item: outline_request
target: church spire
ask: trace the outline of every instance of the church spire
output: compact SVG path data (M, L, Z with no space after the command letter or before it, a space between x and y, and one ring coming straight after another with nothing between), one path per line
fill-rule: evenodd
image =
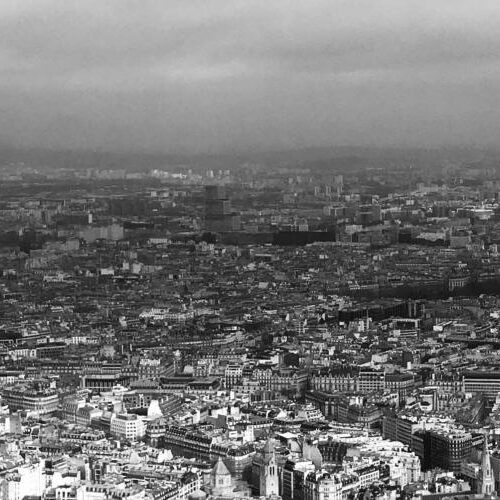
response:
M481 457L481 468L480 475L478 483L478 493L485 494L489 495L494 493L494 489L495 485L491 464L491 460L489 451L488 446L488 435L489 434L485 433L483 445L483 449Z

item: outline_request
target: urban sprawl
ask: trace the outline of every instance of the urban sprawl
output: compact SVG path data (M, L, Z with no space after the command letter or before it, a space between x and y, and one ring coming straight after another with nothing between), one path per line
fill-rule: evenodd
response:
M198 500L255 498L280 500L384 500L491 499L500 489L500 160L465 151L463 159L447 152L380 155L374 158L350 155L294 162L263 158L227 166L214 160L163 165L158 157L136 168L96 156L78 163L78 156L58 157L57 161L7 158L0 166L0 500Z

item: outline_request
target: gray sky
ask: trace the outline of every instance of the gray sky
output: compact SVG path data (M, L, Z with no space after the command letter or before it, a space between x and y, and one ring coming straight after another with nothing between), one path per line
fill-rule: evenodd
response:
M395 145L486 144L497 143L500 127L500 0L45 0L0 0L0 141L24 145L72 148L131 149L201 152L246 149L277 149L324 145Z

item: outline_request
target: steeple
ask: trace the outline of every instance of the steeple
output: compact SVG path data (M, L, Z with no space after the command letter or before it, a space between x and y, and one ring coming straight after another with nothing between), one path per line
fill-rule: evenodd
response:
M278 465L274 449L272 450L269 457L264 464L260 471L260 496L264 496L267 497L275 495L279 495L279 482Z
M265 462L267 463L271 457L271 456L274 452L275 442L273 438L269 437L266 441L266 442L263 449L263 457Z
M214 496L227 496L231 494L232 490L232 479L231 474L220 456L218 460L212 471L212 476L213 492Z
M486 432L485 434L483 445L483 449L481 457L481 470L479 479L478 484L478 493L490 495L494 493L495 482L494 480L489 450L488 447L488 436Z

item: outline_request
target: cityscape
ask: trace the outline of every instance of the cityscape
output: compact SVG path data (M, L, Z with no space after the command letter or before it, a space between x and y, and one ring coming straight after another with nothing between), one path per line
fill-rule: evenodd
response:
M489 2L477 7L467 0L380 1L380 8L365 2L292 2L168 0L151 2L102 0L19 2L7 0L0 8L0 121L0 500L492 500L500 493L500 156L494 70L500 3ZM399 39L398 49L387 39L386 28ZM329 61L335 66L334 77L324 70Z

